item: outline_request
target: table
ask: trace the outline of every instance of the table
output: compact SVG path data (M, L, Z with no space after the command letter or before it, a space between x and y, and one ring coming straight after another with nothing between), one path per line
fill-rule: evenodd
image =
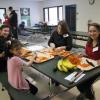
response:
M83 72L86 74L82 79L75 83L71 84L70 83L70 82L64 79L65 77L71 73L72 72L64 73L59 71L55 72L53 71L54 69L57 65L57 63L60 58L59 57L55 57L55 58L46 62L38 64L34 63L32 65L33 68L45 75L52 79L53 79L61 84L67 88L67 90L68 90L78 85L87 80L88 80L96 75L100 75L100 67L96 67L96 68L86 72ZM77 68L76 71L79 71Z
M25 27L25 30L35 33L41 33L41 28L39 27Z

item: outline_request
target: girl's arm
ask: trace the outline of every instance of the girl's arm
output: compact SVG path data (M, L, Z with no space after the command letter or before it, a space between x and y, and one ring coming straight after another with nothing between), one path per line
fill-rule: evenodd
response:
M36 53L34 53L30 61L29 61L25 63L23 63L23 67L24 66L28 67L31 66L37 56Z

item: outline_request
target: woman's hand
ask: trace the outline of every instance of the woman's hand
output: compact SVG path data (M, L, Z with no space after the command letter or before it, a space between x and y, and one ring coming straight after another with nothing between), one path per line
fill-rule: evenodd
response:
M100 60L97 60L97 63L100 67Z
M56 51L60 51L65 49L67 47L64 46L60 46L62 47L58 47L57 46Z
M11 41L9 39L7 42L8 45L11 45Z
M81 58L85 56L80 52L78 52L77 55L78 58Z
M4 57L5 56L5 52L1 52L3 53L0 53L0 58Z
M55 48L55 44L54 43L50 43L50 47L53 48Z

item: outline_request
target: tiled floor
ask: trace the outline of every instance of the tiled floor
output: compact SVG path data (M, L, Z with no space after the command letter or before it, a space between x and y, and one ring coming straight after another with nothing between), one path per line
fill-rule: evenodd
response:
M49 83L49 78L40 73L34 69L32 68L30 68L26 70L27 74L31 76L36 82L36 86L40 89L39 90L37 94L37 96L41 99L46 97L50 94ZM33 45L37 45L36 44L40 45L47 46L47 43L49 36L45 36L40 34L38 38L38 35L34 35L31 37L32 36L28 37L23 36L25 37L20 36L20 40L22 40L23 42L23 39L25 43L26 41ZM79 93L79 92L76 87L73 88L69 90L70 91L65 92L62 94L58 96L56 96L50 100L75 100L75 98ZM100 96L99 97L100 92L99 94L100 90L100 81L98 81L94 83L94 87L96 98L96 100L100 100L99 98ZM57 87L51 86L53 87L52 92L54 94L58 92L58 90L61 91L65 89L67 89L61 85ZM83 44L84 46L84 43Z

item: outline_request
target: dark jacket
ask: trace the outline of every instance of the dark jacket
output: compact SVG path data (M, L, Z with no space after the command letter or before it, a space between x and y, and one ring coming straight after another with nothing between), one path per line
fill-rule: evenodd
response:
M14 9L10 14L11 18L10 16L10 26L12 26L17 27L18 21L17 14Z
M71 50L72 46L72 38L71 34L67 33L69 34L60 35L56 32L58 31L54 31L50 38L48 42L49 47L50 45L50 43L54 43L56 47L65 46L66 46L66 50Z
M7 70L7 59L10 53L9 52L9 44L7 43L8 39L4 39L6 38L0 36L0 53L3 53L4 51L4 57L0 57L0 72L8 71Z

